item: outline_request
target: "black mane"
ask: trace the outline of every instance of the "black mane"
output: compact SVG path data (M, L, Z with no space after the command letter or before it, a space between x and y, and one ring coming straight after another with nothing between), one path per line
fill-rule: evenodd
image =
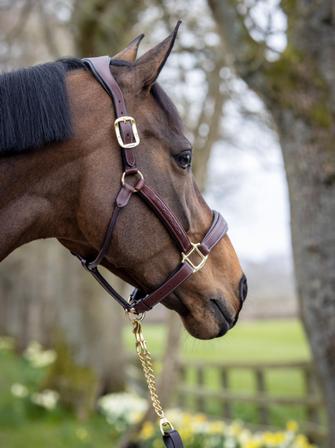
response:
M41 147L50 143L63 141L72 136L72 125L65 81L66 72L86 67L80 59L62 59L55 62L18 70L0 75L0 155L6 155L15 154ZM178 129L182 129L181 120L173 103L157 82L152 86L151 93L157 102L166 114L170 125ZM112 60L111 65L132 65L122 61Z
M165 113L167 117L169 124L177 130L182 130L183 128L182 121L176 107L172 101L157 81L151 88L151 93L158 104Z
M72 133L71 120L65 82L66 71L84 67L80 60L70 59L35 66L0 75L0 154L6 155L40 147L49 143L62 141L70 137Z

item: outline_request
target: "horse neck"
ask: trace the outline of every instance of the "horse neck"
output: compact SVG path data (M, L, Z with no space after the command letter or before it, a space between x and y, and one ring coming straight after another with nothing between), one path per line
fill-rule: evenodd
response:
M56 145L23 155L4 157L0 160L0 177L1 181L0 198L0 232L1 236L0 249L0 261L18 247L30 241L42 238L52 237L65 231L61 222L65 222L67 206L73 194L73 187L76 177L75 163L71 165L71 169L64 156L67 152L55 147L63 145Z
M0 261L19 246L37 239L54 237L61 239L70 236L76 240L83 240L75 219L75 210L80 201L81 187L88 175L94 175L95 159L104 165L104 154L111 158L111 151L104 151L104 147L110 148L114 144L111 140L110 127L113 119L110 100L99 84L94 80L90 74L82 70L78 70L67 75L67 86L71 107L71 111L74 133L74 138L62 143L52 145L22 154L0 158ZM97 180L90 177L90 186ZM113 178L112 173L108 174Z

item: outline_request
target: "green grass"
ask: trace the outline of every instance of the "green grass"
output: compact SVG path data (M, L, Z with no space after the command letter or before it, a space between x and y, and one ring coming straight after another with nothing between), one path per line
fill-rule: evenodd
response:
M51 412L39 411L35 408L27 409L22 399L13 397L10 390L12 384L18 382L33 387L42 379L43 372L30 367L27 361L13 353L0 351L0 448L62 448L66 447L77 448L110 448L115 438L111 432L111 427L106 423L105 418L99 415L95 415L87 421L83 422L78 421L71 413L61 410Z
M296 320L267 320L263 321L241 322L230 332L224 337L207 341L196 340L184 332L182 338L182 358L188 360L219 361L257 362L306 360L310 359L310 352L300 322ZM143 328L150 350L154 356L160 357L165 346L166 329L163 325L147 324L144 320ZM133 336L127 327L125 335L128 350L133 352Z
M62 448L66 447L77 448L109 448L113 446L113 438L108 425L102 418L94 417L84 424L77 421L70 415L65 415L58 420L42 419L35 420L28 419L23 423L17 426L9 427L0 426L0 446L5 448Z
M257 363L276 362L305 361L310 360L310 352L300 322L296 320L268 320L262 321L241 322L230 332L222 338L206 341L200 341L190 337L184 332L182 339L181 356L183 360L202 360L204 366L212 361L217 362ZM301 396L304 391L304 380L301 372L294 370L269 370L266 375L266 387L269 394L283 396ZM238 369L233 369L229 375L230 389L236 393L256 394L256 388L255 379L251 372ZM165 347L166 329L160 325L144 324L144 331L150 350L154 357L160 358ZM271 423L282 427L290 418L302 422L304 418L303 410L298 406L272 406L271 411ZM244 419L252 423L256 423L258 419L258 411L254 404L236 403L233 407L233 417ZM218 369L207 368L205 374L205 388L219 391L221 387ZM207 401L206 411L211 414L222 416L222 406L218 400L213 399ZM186 380L189 385L196 385L196 371L189 367ZM133 336L127 331L125 336L128 349L133 351ZM197 402L192 398L185 401L192 410L197 410Z

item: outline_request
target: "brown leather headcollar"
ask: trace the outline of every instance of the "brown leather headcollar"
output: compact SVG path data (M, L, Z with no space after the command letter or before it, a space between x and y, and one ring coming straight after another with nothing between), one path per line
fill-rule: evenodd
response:
M75 253L82 264L111 296L127 311L136 314L146 312L169 295L188 278L203 267L212 249L223 237L226 233L228 228L226 221L218 212L213 211L212 224L201 242L197 243L191 242L187 234L170 208L151 187L146 184L144 176L137 167L134 148L139 144L139 139L135 119L128 115L123 95L121 90L110 70L110 58L106 56L82 59L94 76L110 96L113 102L116 118L114 124L117 138L121 152L124 172L121 177L121 186L114 203L114 208L102 242L101 248L94 260L88 260ZM129 301L125 300L107 281L99 272L98 268L111 246L113 234L119 214L126 206L134 193L138 194L143 200L155 213L169 233L181 252L181 262L176 268L158 288L149 294L135 289L131 296ZM132 184L129 183L129 178L132 178Z

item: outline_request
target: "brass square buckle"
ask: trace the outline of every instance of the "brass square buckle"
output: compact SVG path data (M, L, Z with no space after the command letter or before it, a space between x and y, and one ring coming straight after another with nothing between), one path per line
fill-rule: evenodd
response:
M194 273L200 270L205 264L207 260L208 256L207 254L206 256L199 250L200 243L192 243L191 241L192 249L187 253L186 254L182 252L182 263L183 263L187 262L192 268ZM200 257L201 261L197 264L195 264L191 261L190 256L194 253Z
M133 148L139 145L140 141L135 119L133 117L129 116L123 116L118 118L114 121L114 125L117 139L120 146L127 149L132 148ZM131 124L132 130L135 140L135 142L128 143L124 143L124 142L121 135L120 127L120 123L126 123L128 122Z

